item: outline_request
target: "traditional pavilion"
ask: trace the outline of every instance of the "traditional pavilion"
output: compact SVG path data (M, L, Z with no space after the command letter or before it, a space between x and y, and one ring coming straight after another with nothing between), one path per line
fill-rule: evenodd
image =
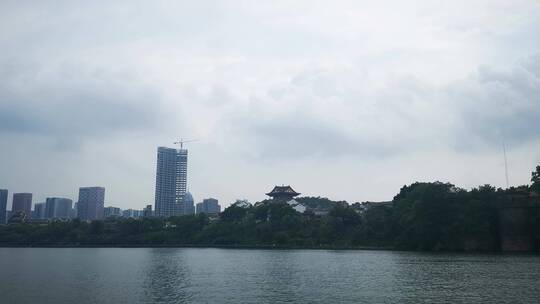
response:
M295 197L301 194L302 193L298 193L292 189L289 185L287 186L284 185L280 186L275 186L271 192L265 194L269 196L275 201L282 201L287 202L294 199L294 197Z

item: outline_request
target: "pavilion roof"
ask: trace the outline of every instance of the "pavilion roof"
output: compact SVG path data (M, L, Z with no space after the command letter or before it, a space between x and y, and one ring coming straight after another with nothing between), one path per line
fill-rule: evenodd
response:
M293 190L291 186L287 185L288 186L282 185L284 186L275 186L271 192L265 194L272 197L274 196L278 196L282 195L293 196L293 197L301 194Z

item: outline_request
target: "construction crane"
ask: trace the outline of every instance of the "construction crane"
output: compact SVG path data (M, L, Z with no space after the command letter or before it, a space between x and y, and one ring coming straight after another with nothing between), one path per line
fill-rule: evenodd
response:
M197 141L199 140L197 139L195 139L185 140L181 138L179 141L174 142L174 144L178 144L180 145L180 149L183 149L183 144L186 143Z

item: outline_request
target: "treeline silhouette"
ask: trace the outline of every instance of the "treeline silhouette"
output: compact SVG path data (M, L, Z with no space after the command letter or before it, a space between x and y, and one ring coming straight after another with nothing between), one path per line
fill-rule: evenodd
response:
M68 246L87 245L122 245L145 246L189 245L212 246L261 246L325 248L368 247L385 247L410 250L475 250L494 251L499 250L499 232L498 207L513 196L535 197L540 191L540 165L532 175L532 184L503 190L486 185L468 191L447 183L438 182L426 183L415 183L402 187L398 194L389 203L354 204L332 201L326 198L306 197L297 200L312 209L330 209L326 215L318 215L311 211L299 213L285 203L271 203L265 201L248 208L233 206L227 208L216 218L210 218L204 214L165 218L120 219L116 218L88 223L77 219L70 221L53 221L46 225L16 224L0 226L0 245L64 245ZM526 226L525 235L538 242L540 238L540 208L535 208Z

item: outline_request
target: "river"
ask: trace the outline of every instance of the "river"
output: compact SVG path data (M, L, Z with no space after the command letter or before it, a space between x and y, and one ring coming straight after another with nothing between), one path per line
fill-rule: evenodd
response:
M174 248L0 248L0 303L245 303L540 303L540 256L527 255L435 254L391 251L273 250Z

